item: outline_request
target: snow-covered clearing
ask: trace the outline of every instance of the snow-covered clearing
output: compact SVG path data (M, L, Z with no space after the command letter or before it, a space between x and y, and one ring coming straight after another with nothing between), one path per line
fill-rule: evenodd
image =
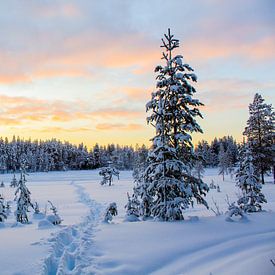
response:
M42 209L49 198L57 206L59 214L63 220L62 226L39 228L39 220L33 218L30 212L31 224L23 225L15 225L15 219L12 213L0 230L0 254L1 274L135 274L243 274L275 274L275 268L269 260L275 258L275 184L267 183L262 189L269 203L263 206L266 212L248 215L248 221L226 222L224 216L216 217L213 212L197 205L185 213L186 220L181 222L157 222L151 221L131 222L124 222L125 211L124 206L127 201L126 193L131 192L133 183L130 171L122 172L119 181L115 180L114 186L101 186L98 171L71 171L67 172L35 173L29 175L27 185L32 193L32 199L39 202ZM233 181L228 175L223 183L216 169L206 169L205 181L209 184L212 180L220 185L221 193L212 188L207 196L210 207L213 207L212 196L221 209L225 213L227 206L225 199L227 193L231 201L235 199L237 190ZM111 224L102 223L102 213L110 202L116 202L118 206L118 214ZM15 189L8 187L0 189L6 200L12 200ZM8 185L13 175L0 175L0 179Z

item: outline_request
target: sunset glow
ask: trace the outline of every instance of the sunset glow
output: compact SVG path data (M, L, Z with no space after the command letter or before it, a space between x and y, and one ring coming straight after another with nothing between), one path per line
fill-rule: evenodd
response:
M194 142L203 139L209 140L231 134L240 142L248 114L248 104L252 102L255 93L259 91L268 103L275 104L275 47L274 16L275 2L270 0L218 1L214 0L198 1L173 1L64 1L52 2L30 1L26 2L6 1L2 3L0 21L2 33L0 39L0 136L10 138L14 135L26 138L39 139L55 138L76 143L84 142L89 148L97 142L101 144L113 143L135 145L136 143L149 145L154 129L146 123L145 105L154 89L155 83L154 67L162 62L161 57L160 39L169 26L181 43L178 53L183 55L185 61L193 67L198 77L196 96L206 105L201 109L205 120L199 120L205 134L194 135ZM173 11L168 17L166 12L173 3Z

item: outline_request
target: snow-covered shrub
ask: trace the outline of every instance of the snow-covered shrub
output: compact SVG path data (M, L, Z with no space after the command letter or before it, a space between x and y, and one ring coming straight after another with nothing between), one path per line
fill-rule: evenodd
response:
M235 216L240 216L241 219L246 219L246 215L245 215L243 210L239 207L235 205L235 202L229 204L227 214L226 212L227 216L226 221L231 221L229 222L233 221L232 217Z
M18 186L18 184L15 174L14 175L10 184L10 187L14 187L14 188Z
M50 210L52 210L53 214L49 215L46 216L48 217L46 217L48 221L50 221L53 225L57 225L61 224L62 220L58 214L57 212L57 208L54 206L52 202L48 200L48 201L51 206Z
M37 214L41 213L40 210L38 202L35 202L34 204L34 208L35 214Z
M223 213L220 209L220 208L217 203L212 196L213 205L214 203L214 208L211 207L210 210L217 216L223 215Z
M28 215L27 217L28 208L31 207L33 208L33 204L31 203L31 199L30 195L31 193L27 187L26 186L26 173L24 169L21 169L20 179L18 183L18 187L15 193L16 199L19 194L19 198L17 200L17 208L15 212L17 222L24 223L28 223Z
M212 179L210 184L209 187L211 189L216 189L216 185L214 184L214 180Z
M115 168L110 166L108 167L104 167L99 171L99 175L103 177L100 183L102 185L106 185L104 184L111 186L113 180L113 176L117 176L118 180L119 178L119 171Z
M125 204L126 211L126 215L125 220L128 221L132 222L133 221L138 221L139 219L140 213L139 211L140 207L140 203L135 194L135 193L130 197L129 193L127 193L128 201L126 205Z
M107 223L112 221L114 215L115 217L118 213L117 208L117 206L115 202L111 203L110 203L108 207L106 209L104 217L104 222L106 222Z
M237 202L241 209L242 209L246 212L256 212L262 210L261 204L267 202L263 193L261 192L262 186L259 178L255 172L253 161L253 157L250 149L248 144L246 144L240 153L240 161L236 176L237 185L240 189L242 193L241 197L239 198Z

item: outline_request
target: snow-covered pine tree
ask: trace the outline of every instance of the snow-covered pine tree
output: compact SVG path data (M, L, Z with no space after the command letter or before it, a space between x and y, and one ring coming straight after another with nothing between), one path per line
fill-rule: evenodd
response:
M20 179L18 183L18 187L15 193L15 196L18 197L17 202L17 208L15 212L16 218L18 222L24 223L28 223L28 215L27 217L28 208L31 206L33 209L33 204L31 203L31 199L30 195L31 193L27 187L25 183L26 183L26 173L24 168L21 168L20 175Z
M14 175L10 184L10 187L14 187L14 188L18 186L18 184L15 174Z
M223 179L224 182L224 177L225 173L227 176L228 172L228 160L227 156L228 157L225 151L222 142L220 145L220 149L218 157L219 159L219 165L218 163L219 169L219 175L222 175Z
M140 210L140 203L138 199L137 198L135 193L134 193L131 198L128 192L127 193L128 201L126 205L125 204L126 211L126 215L125 220L131 222L140 220L138 218L140 215L139 208Z
M140 146L142 147L137 147L136 149L134 161L133 166L133 177L136 184L139 184L143 182L143 175L145 170L148 165L147 161L148 155L148 150L145 145Z
M62 220L58 214L57 209L53 204L52 202L48 200L48 204L49 203L51 207L50 210L52 210L53 214L47 216L47 220L51 222L53 225L57 225L61 224Z
M237 202L241 209L242 209L246 212L254 212L261 211L262 207L261 204L267 202L264 195L261 192L262 185L260 182L259 178L255 172L252 153L250 148L248 144L246 144L240 153L240 161L238 169L236 175L237 186L241 189L242 195Z
M114 215L115 217L118 213L117 206L115 202L112 203L111 202L107 208L106 207L104 218L104 222L108 223L112 221Z
M113 180L113 176L116 176L119 180L119 172L116 168L111 166L111 164L110 162L108 167L104 167L99 171L99 175L103 177L100 183L102 185L106 185L107 183L110 187L112 184Z
M175 39L168 28L168 34L165 34L162 40L164 50L163 55L165 62L164 66L158 65L154 71L158 73L157 77L156 92L152 93L152 97L146 106L146 110L151 112L151 115L147 118L147 122L152 124L156 130L156 134L153 139L153 145L148 155L148 160L149 164L144 173L144 188L151 201L150 210L150 214L155 218L166 221L171 220L179 220L183 219L183 211L193 204L194 200L208 207L206 202L203 197L208 190L208 186L201 180L191 175L190 171L192 167L192 160L194 156L192 140L190 133L195 132L203 132L195 119L197 116L202 117L198 107L203 105L199 100L191 98L196 91L195 88L191 85L189 80L196 81L196 75L192 73L193 69L187 64L183 64L183 57L180 55L173 56L172 53L179 45L179 40Z
M256 93L254 97L253 103L249 105L249 118L243 134L247 136L247 140L250 145L253 156L253 160L255 167L256 171L261 177L261 181L264 185L264 174L269 171L273 167L274 177L275 180L274 160L275 150L274 145L275 135L274 126L275 114L273 108L271 104L266 104L264 100L260 94Z
M199 177L197 178L201 179L203 174L204 174L205 170L204 172L204 167L203 163L204 161L202 156L197 153L195 153L196 159L194 161L193 167L193 171L192 171L194 176Z
M6 208L4 200L4 199L0 194L0 222L4 222L7 218Z

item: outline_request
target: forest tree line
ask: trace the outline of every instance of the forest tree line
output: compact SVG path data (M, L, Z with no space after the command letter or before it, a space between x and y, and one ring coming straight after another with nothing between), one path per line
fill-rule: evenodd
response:
M129 170L133 169L138 158L138 155L142 154L141 158L146 159L149 149L145 145L139 146L122 146L113 144L109 144L105 146L101 146L97 144L90 150L82 144L75 145L68 142L64 142L54 139L45 141L31 140L25 140L18 137L9 141L8 138L0 138L0 169L1 173L5 173L19 171L21 164L24 163L29 172L65 171L66 170L81 170L94 169L107 166L111 163L115 167L120 170ZM220 138L216 138L211 142L204 141L199 142L195 149L195 153L200 156L204 167L217 167L219 163L219 159L220 149L224 150L231 163L235 165L238 159L238 150L239 144L230 136Z

